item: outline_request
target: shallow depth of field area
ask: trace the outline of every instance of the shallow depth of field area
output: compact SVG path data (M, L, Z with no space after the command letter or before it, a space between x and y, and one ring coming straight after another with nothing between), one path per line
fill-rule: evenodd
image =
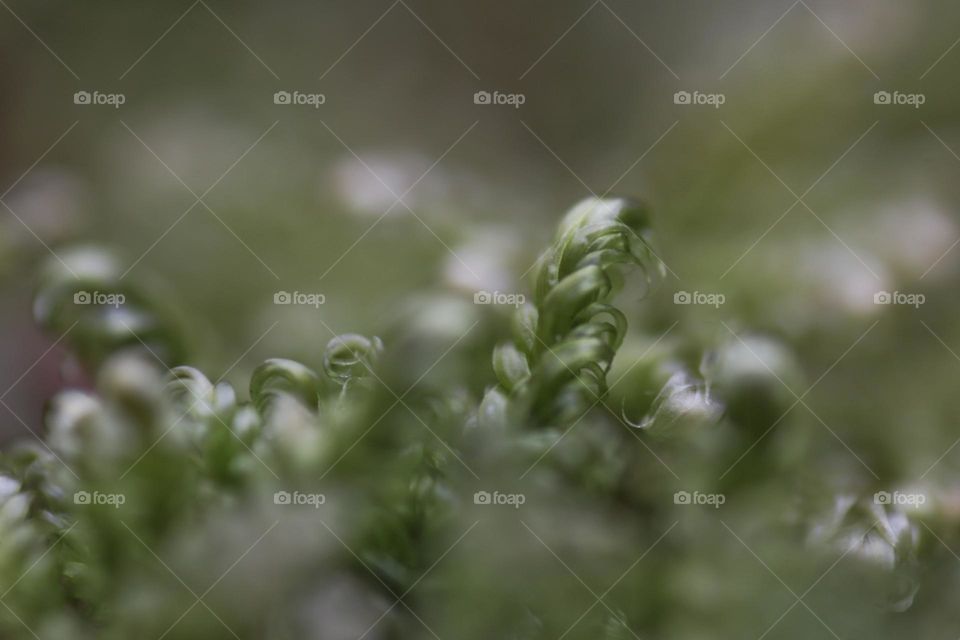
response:
M960 614L950 600L960 581L960 331L960 116L960 9L946 2L875 0L488 3L366 2L71 4L2 0L0 12L0 639L353 639L659 640L959 637Z

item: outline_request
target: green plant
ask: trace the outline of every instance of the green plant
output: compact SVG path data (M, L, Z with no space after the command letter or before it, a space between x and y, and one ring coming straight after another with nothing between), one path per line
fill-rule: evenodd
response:
M293 360L269 359L251 373L248 401L232 387L182 363L186 349L176 314L160 305L163 297L120 282L116 268L98 252L74 253L43 275L36 305L38 321L58 335L66 332L76 353L96 375L96 391L66 390L51 402L45 439L4 453L0 474L0 632L4 637L81 638L307 637L626 638L657 630L678 638L697 637L716 625L734 592L705 603L693 587L714 578L690 573L691 559L715 556L725 561L714 538L672 531L678 486L643 452L662 443L661 454L705 487L736 454L727 444L757 429L757 416L742 406L784 408L772 380L778 373L742 366L743 347L734 342L715 345L700 374L675 346L630 363L645 372L642 383L628 377L626 396L640 396L647 416L636 424L610 411L609 375L627 335L627 318L613 298L633 269L649 283L663 270L650 245L650 221L644 207L626 200L590 200L573 207L539 264L533 300L516 311L509 341L493 350L495 380L481 400L461 384L400 397L390 389L402 366L379 339L345 334L328 342L319 372ZM799 571L849 552L866 559L855 571L882 586L858 604L874 608L882 595L905 609L916 591L917 526L894 509L843 498L805 473L775 446L764 451L764 463L719 486L767 530L789 529L787 549L808 534L812 547L797 557ZM821 499L771 512L761 492L800 482ZM70 304L80 289L123 294L126 303L112 307ZM572 617L570 587L555 578L566 569L594 595ZM632 576L637 556L663 540L661 552ZM612 606L592 590L622 583ZM672 598L686 604L668 611L661 605ZM491 491L509 506L489 505ZM749 338L742 344L750 351L761 343Z

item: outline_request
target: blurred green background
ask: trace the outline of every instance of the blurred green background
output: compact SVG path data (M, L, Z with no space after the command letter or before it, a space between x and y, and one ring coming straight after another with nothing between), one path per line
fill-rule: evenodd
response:
M624 296L637 353L675 325L666 339L696 365L703 351L731 340L731 334L770 337L788 354L796 373L783 381L816 412L816 420L799 406L785 424L807 421L817 470L843 469L848 485L864 489L925 482L960 502L956 491L958 394L953 391L960 365L958 214L960 154L960 6L946 1L664 2L293 2L69 3L5 0L0 13L0 290L0 388L4 389L3 439L40 432L43 405L58 387L87 382L55 339L35 329L30 309L39 265L71 247L92 244L113 251L135 281L152 283L178 308L191 343L191 362L214 377L235 364L227 378L243 388L252 368L267 356L294 357L315 366L332 331L389 335L411 325L440 338L434 354L413 354L412 380L477 318L504 325L507 311L470 305L476 290L529 292L528 272L565 209L590 193L638 196L650 204L667 277L644 299L629 289ZM440 384L451 370L468 369L477 390L494 380L485 355L499 335L484 324L430 378ZM763 572L743 548L729 547L702 588L706 599L738 595L725 562ZM327 301L320 308L273 305L276 291L323 293ZM726 299L720 307L674 304L677 292L721 293ZM874 304L880 291L924 294L920 307ZM77 91L124 95L123 106L74 104ZM274 104L277 91L325 95L321 106ZM956 637L957 614L928 601L943 637ZM475 104L477 91L524 95L522 106ZM675 103L677 91L724 95L721 106ZM428 325L417 314L439 303L454 308L446 324ZM875 103L880 92L923 95L922 106Z

